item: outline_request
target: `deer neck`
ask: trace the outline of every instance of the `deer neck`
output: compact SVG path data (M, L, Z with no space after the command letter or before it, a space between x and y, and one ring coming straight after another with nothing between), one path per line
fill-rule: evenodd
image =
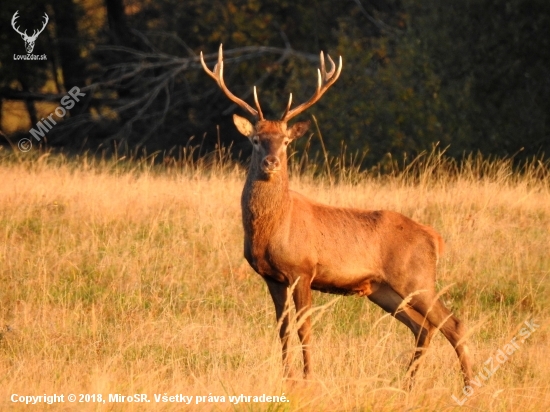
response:
M248 238L256 238L259 236L269 237L277 227L279 227L290 206L290 200L288 175L285 163L280 171L269 178L262 173L256 162L252 162L248 173L241 200L243 223L245 234Z

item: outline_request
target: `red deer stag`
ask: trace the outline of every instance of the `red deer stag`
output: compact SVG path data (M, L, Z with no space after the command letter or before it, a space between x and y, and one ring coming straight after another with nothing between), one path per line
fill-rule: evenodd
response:
M244 231L244 256L254 270L265 280L275 306L277 320L281 322L280 335L285 376L289 376L291 363L288 350L289 330L289 316L285 306L290 287L295 284L292 295L298 318L298 333L302 346L305 378L310 377L312 369L310 349L311 323L308 311L312 303L311 289L334 294L365 296L406 325L416 337L416 349L409 366L409 372L412 379L418 367L418 360L425 351L435 331L439 329L453 346L459 358L466 386L471 378L471 367L463 323L446 308L438 298L435 286L436 263L444 247L444 240L434 229L420 224L398 213L384 210L374 211L324 205L311 200L289 189L286 149L289 143L305 134L311 122L298 122L288 128L288 121L316 103L338 78L342 68L341 57L337 70L330 56L331 71L326 72L324 56L321 51L317 90L307 102L291 109L292 94L281 120L265 120L254 88L255 109L229 91L223 80L223 53L220 45L217 64L212 72L208 69L201 52L201 62L204 69L217 83L229 99L258 119L254 125L244 118L237 115L233 116L236 127L253 144L253 154L241 198L242 216Z

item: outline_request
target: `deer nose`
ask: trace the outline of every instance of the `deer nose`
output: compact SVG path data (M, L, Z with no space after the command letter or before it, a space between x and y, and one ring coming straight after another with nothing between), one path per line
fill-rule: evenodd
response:
M273 155L269 155L265 157L264 158L262 162L262 169L266 172L274 172L279 170L280 168L280 161L278 157Z

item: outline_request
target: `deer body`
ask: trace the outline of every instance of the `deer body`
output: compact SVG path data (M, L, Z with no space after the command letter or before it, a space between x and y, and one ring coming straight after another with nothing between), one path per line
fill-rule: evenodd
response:
M279 187L265 188L256 187L250 191L248 186L243 192L242 212L245 235L244 247L246 260L261 275L290 286L301 276L312 289L335 294L369 296L382 281L403 294L416 282L408 276L411 265L426 265L435 261L440 237L432 230L397 213L389 211L370 211L326 206L312 201L297 193L284 188L280 182L266 183ZM274 196L280 196L281 214L276 210L267 211L261 207L273 201ZM399 253L397 257L395 245L399 245ZM435 272L432 279L435 283Z
M209 75L215 79L229 98L260 119L254 124L234 114L236 128L253 144L253 154L241 198L242 218L244 233L244 256L254 270L265 280L274 303L277 319L281 323L280 332L285 377L291 374L288 348L289 330L289 315L285 307L290 289L298 317L298 332L302 345L305 378L311 376L311 351L310 346L311 322L308 312L312 302L312 289L335 294L365 296L398 319L412 331L416 340L416 348L409 367L411 379L418 368L418 360L424 353L435 331L439 329L454 347L460 362L466 386L471 378L471 367L463 324L439 301L435 287L436 263L444 248L443 238L434 230L393 211L374 211L328 206L311 200L289 189L286 152L289 142L302 136L308 130L309 122L299 122L288 128L287 121L316 102L337 78L341 69L341 61L336 75L334 63L330 72L326 73L322 53L317 92L309 101L291 110L291 98L281 121L264 120L254 88L257 111L229 92L224 84L221 46L217 63L213 73L208 68L200 56L203 66Z

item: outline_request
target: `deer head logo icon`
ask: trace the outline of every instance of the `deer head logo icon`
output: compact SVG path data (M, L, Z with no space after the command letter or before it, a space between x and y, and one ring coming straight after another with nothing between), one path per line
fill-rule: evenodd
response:
M18 26L16 28L16 21L18 17L18 11L16 11L13 16L11 21L13 29L20 34L25 43L25 47L28 54L31 54L34 48L36 39L39 35L45 28L49 20L48 14L44 13L44 22L42 28L39 30L35 30L31 36L27 35L26 30L23 32L21 32Z

